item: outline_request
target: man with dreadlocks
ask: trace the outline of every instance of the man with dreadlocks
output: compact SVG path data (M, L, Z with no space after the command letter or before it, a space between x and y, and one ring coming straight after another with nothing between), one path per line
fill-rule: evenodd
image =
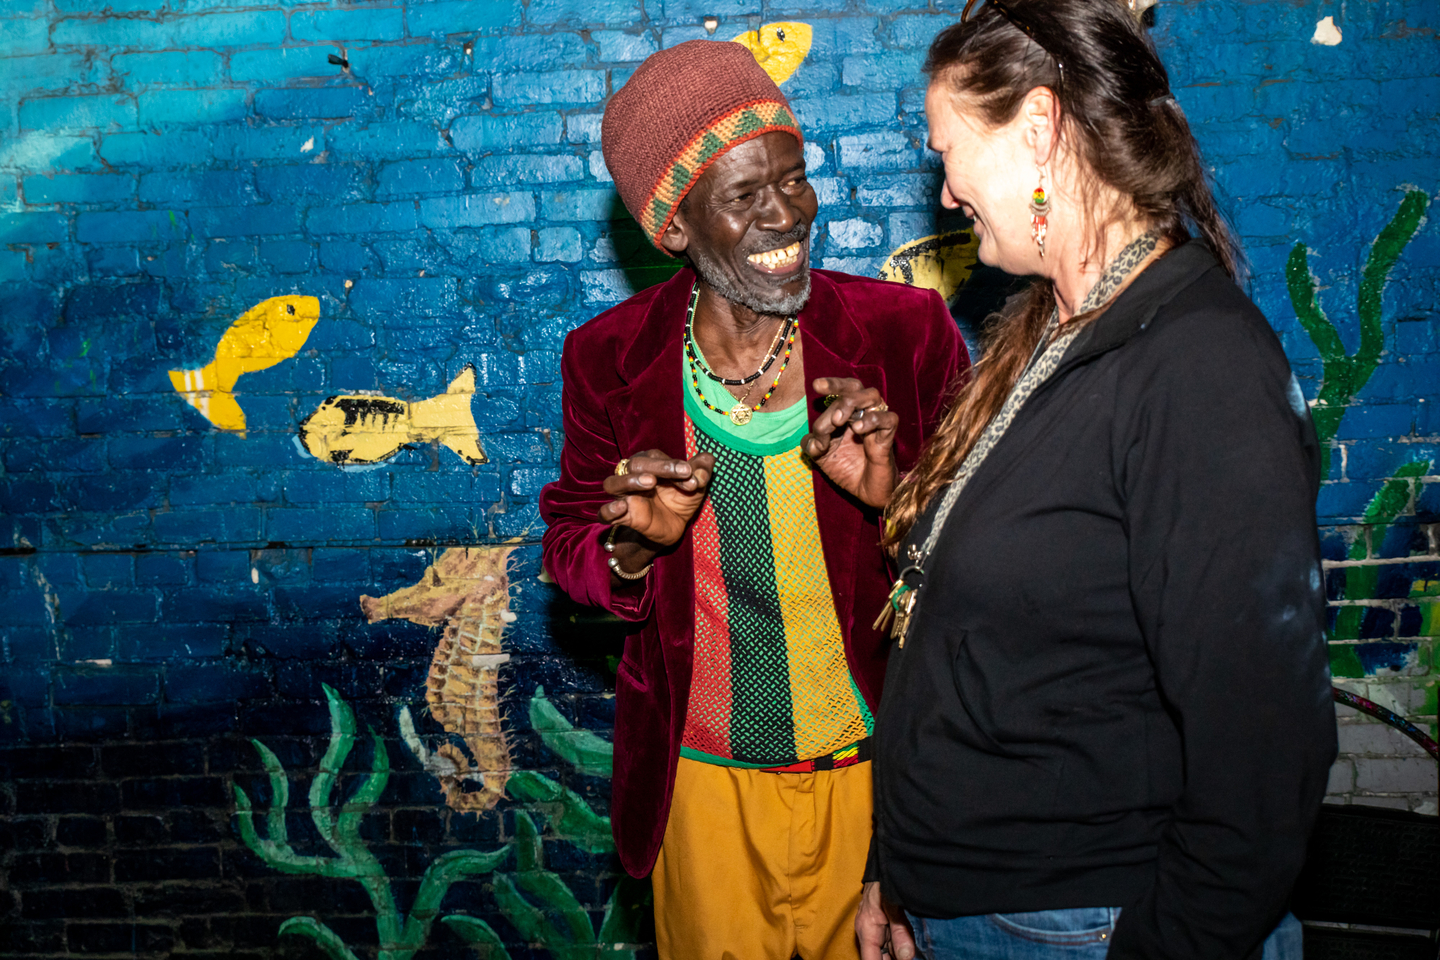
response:
M743 46L698 39L652 55L609 102L602 124L602 150L620 196L654 245L687 264L677 275L593 319L566 338L562 365L565 438L559 479L542 492L545 566L568 595L637 623L618 666L612 820L621 861L635 877L653 871L658 945L662 958L851 958L859 956L852 926L871 828L869 741L887 650L872 622L890 586L879 519L898 470L909 469L942 408L945 389L968 365L960 334L938 294L809 268L810 237L819 202L806 177L802 134L784 96Z

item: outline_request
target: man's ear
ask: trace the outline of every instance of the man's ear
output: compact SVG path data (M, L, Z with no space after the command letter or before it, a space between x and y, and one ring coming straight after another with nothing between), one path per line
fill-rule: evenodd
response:
M688 231L684 222L682 200L682 204L658 239L663 248L673 254L678 255L684 252L689 246Z

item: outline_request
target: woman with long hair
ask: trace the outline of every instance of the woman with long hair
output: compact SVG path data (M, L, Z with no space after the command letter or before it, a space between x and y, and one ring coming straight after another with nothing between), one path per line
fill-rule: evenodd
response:
M944 160L943 203L972 217L982 262L1038 280L999 320L984 354L913 471L901 480L888 506L887 542L901 572L883 615L895 637L875 732L875 834L857 926L864 956L952 958L1105 957L1230 958L1298 956L1299 924L1285 910L1335 753L1314 503L1320 462L1313 423L1273 330L1235 282L1240 256L1213 200L1200 154L1149 37L1120 0L990 0L936 37L927 60L929 144Z

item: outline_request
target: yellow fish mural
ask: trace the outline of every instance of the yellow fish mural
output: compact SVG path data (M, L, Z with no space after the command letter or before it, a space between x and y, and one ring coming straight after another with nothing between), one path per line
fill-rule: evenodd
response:
M217 345L213 361L200 369L168 371L175 390L215 426L221 430L242 431L246 428L245 413L234 397L233 389L240 375L268 368L296 355L303 346L319 318L319 301L317 297L288 295L264 300L241 315L226 331Z
M969 278L977 262L978 240L970 229L965 229L926 237L904 244L892 252L879 273L879 278L938 291L948 303Z
M299 436L306 450L317 458L339 465L376 463L395 455L399 450L414 442L439 442L473 465L489 462L479 440L479 433L470 404L477 384L473 365L467 365L443 393L424 401L408 402L388 397L368 395L344 395L327 398L299 427Z
M798 22L778 22L762 26L758 31L748 31L733 37L731 41L739 43L751 51L757 61L776 84L782 84L793 75L810 51L813 33L810 25Z

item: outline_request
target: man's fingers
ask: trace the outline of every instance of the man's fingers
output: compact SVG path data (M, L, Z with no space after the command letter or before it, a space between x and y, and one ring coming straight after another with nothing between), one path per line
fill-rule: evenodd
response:
M855 419L866 412L883 404L883 400L878 390L870 388L850 392L844 396L836 403L836 407L844 406L848 411L846 419Z
M864 884L855 920L855 930L860 949L861 960L881 960L888 940L889 921L884 910L877 883L871 882Z
M842 392L826 394L826 409L815 421L812 431L816 433L826 433L844 428L847 424L857 422L868 413L884 407L884 400L877 389L864 387L857 379L822 378L816 381L817 388L823 383L831 386L844 385Z
M903 909L887 901L881 897L881 905L888 921L889 951L893 960L913 960L917 953L912 930Z
M599 519L603 522L612 524L624 518L629 512L628 498L621 498L602 505L598 511Z
M852 434L858 437L865 437L879 434L881 439L886 431L892 432L898 428L899 418L897 414L887 411L873 411L865 411L862 417L851 422L849 428Z
M685 483L681 485L682 489L693 491L703 490L707 487L713 476L716 461L712 453L700 453L689 462L691 469L691 479Z
M612 496L618 497L636 493L643 493L653 490L657 482L656 474L648 473L633 473L620 476L613 475L606 478L602 485L606 493Z
M857 419L847 421L838 436L833 428L825 429L817 422L816 427L802 439L802 452L813 461L826 455L835 443L844 443L847 436L851 441L883 444L892 439L900 421L898 415L888 411L867 410Z
M848 390L862 389L864 385L856 378L816 378L812 384L817 393L825 396L842 394Z
M627 476L650 474L663 479L678 480L688 479L691 474L691 464L685 460L653 455L649 452L629 458Z
M802 453L811 460L817 460L824 456L829 450L828 437L821 439L812 433L806 435L801 442Z
M912 960L916 955L916 948L912 934L907 924L903 922L892 921L889 927L890 940L889 949L890 956L897 960Z

